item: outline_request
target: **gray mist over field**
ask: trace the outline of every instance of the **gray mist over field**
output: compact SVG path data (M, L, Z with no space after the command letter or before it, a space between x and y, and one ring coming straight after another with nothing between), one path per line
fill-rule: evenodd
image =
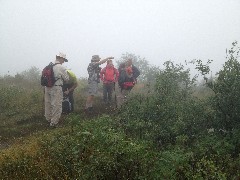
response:
M99 1L95 0L43 0L39 1L25 0L0 0L0 75L8 74L13 75L28 69L32 66L41 69L55 59L55 55L60 51L66 53L69 62L64 65L74 71L78 77L86 77L88 73L86 69L92 55L98 54L103 58L109 56L114 56L116 60L120 58L123 53L132 53L146 59L150 64L162 67L164 62L168 60L172 60L176 63L184 63L185 60L200 59L205 62L209 59L213 59L212 68L213 72L219 71L225 61L226 48L231 48L231 43L236 40L240 42L240 0L170 0L166 1L160 0L103 0Z

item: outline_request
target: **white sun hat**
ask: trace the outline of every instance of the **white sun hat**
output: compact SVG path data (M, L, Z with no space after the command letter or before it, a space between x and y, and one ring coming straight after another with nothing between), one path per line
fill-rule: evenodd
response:
M58 55L55 56L65 59L64 60L65 62L69 62L68 61L66 58L66 54L65 54L61 52L60 51Z

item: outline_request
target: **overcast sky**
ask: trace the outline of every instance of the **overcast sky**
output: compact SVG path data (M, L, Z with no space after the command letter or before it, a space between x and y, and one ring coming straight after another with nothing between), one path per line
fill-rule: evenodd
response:
M118 60L124 52L132 53L146 59L151 64L162 67L163 63L167 60L172 60L177 63L185 61L183 60L201 59L206 62L209 59L213 59L213 70L218 71L225 61L225 49L231 47L231 43L236 40L240 42L240 0L118 0L43 0L39 1L27 0L0 0L0 76L8 73L13 74L28 69L33 65L40 69L55 59L55 55L60 51L65 52L70 62L63 64L74 71L78 77L85 77L87 74L87 67L92 55L97 54L104 58L109 56L113 56Z

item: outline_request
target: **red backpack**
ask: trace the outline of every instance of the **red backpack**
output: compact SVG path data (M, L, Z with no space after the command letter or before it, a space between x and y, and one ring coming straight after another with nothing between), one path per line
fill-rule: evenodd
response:
M119 68L120 74L118 81L119 85L122 88L120 89L130 90L134 87L135 83L134 79L132 73L133 75L133 71L132 67L128 67L126 70L125 67L123 65Z
M57 65L55 64L53 64L52 62L48 65L42 70L41 83L42 86L50 87L54 86L54 85L56 81L54 75L53 66Z
M124 87L122 88L128 90L132 89L135 84L135 82L131 82L133 81L129 82L124 82L122 87Z

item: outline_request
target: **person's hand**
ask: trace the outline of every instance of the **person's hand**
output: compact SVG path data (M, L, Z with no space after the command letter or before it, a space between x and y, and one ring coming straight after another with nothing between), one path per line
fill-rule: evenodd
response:
M69 89L68 89L63 93L67 95L69 94Z
M109 60L110 59L114 59L114 57L107 57L109 58L105 58Z
M137 84L137 80L135 78L133 83L136 84Z

